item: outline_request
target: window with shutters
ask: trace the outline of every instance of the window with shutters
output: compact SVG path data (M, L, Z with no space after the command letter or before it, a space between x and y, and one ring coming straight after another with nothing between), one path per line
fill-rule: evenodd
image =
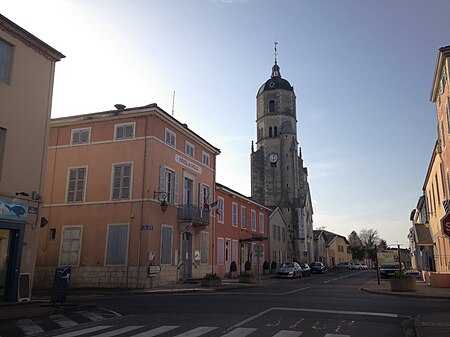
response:
M91 128L86 128L82 129L73 129L72 132L71 143L72 145L81 144L85 144L90 142L90 134Z
M201 183L200 185L199 192L200 192L199 201L200 207L204 207L207 208L204 206L208 205L208 208L211 201L210 196L210 190L209 186Z
M81 244L82 230L81 225L76 227L63 227L61 244L60 255L60 259L59 264L64 265L79 266Z
M218 217L218 222L220 223L224 223L224 199L222 197L218 197L218 203L217 207Z
M130 199L131 195L132 166L132 163L125 163L121 164L114 164L113 167L112 192L112 200L123 200Z
M232 240L232 256L231 261L235 261L236 263L240 262L238 260L238 240Z
M115 125L115 140L120 140L133 139L135 136L135 123L128 123L124 124L119 124Z
M172 234L173 230L172 227L164 226L163 225L161 232L161 264L171 264L172 262Z
M247 229L247 215L246 208L245 206L241 206L241 228L243 229Z
M128 243L128 236L129 224L109 224L108 227L107 248L106 259L106 265L125 265L127 261Z
M237 203L233 202L232 205L232 226L237 227L238 225L238 207Z
M192 144L186 141L185 147L185 151L186 155L187 155L193 158L195 153L195 146Z
M202 232L201 237L201 263L208 263L209 247L209 234L206 232Z
M255 210L251 210L251 230L256 232L256 212Z
M175 148L176 146L176 133L171 130L166 128L165 131L165 143Z
M78 168L69 168L68 178L67 197L67 203L71 203L82 202L84 201L85 189L86 185L87 167L80 167Z
M159 191L166 193L166 202L171 203L177 205L178 195L178 173L162 165L160 168L160 176Z
M278 226L274 225L272 227L272 235L274 240L276 240L276 231L277 227Z
M264 233L265 229L265 218L264 213L261 213L260 211L259 216L259 231L260 233Z
M218 238L217 247L217 261L218 265L224 265L224 239L222 238Z
M204 165L209 167L210 165L210 155L207 153L203 151L202 154L202 162Z
M13 46L5 41L1 40L0 41L0 83L10 84L10 79L12 60Z

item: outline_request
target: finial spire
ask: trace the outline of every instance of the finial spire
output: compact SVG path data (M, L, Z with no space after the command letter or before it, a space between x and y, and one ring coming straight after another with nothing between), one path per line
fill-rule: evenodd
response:
M273 63L277 64L277 47L278 43L275 39L274 44L274 53L275 59L274 61L276 61Z

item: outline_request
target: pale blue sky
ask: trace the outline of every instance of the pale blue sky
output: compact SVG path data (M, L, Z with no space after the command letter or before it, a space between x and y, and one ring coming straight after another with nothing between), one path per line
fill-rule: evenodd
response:
M409 216L420 195L436 137L436 111L429 99L438 47L450 44L450 1L381 0L373 1L358 0L322 1L215 0L177 1L48 0L34 1L15 0L1 3L1 13L67 56L57 64L52 117L111 110L116 102L130 107L156 103L170 114L175 89L175 117L222 151L218 158L217 181L246 195L250 195L250 142L256 138L256 91L269 78L273 61L273 41L278 40L278 62L282 74L294 87L297 98L298 138L308 170L314 209L314 225L346 236L353 230L373 228L390 244L406 244L410 225Z

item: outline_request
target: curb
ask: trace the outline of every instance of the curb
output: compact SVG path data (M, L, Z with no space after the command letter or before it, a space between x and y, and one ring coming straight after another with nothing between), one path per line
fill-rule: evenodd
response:
M424 295L420 295L413 293L392 292L388 292L384 291L369 289L361 287L360 290L370 293L375 294L391 296L407 297L414 298L438 299L441 299L450 300L450 296L440 296Z

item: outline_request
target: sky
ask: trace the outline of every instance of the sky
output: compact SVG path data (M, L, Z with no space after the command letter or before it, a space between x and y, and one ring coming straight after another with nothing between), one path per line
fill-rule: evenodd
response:
M278 42L278 62L282 76L293 85L297 100L297 134L308 176L314 211L314 228L322 227L346 237L354 230L375 229L389 245L408 246L409 216L420 196L437 134L435 105L429 101L438 48L450 44L450 0L384 0L281 0L277 1L261 0L17 0L1 2L0 13L64 54L66 58L57 63L54 86L52 118L112 110L117 103L132 107L155 103L191 129L221 151L217 161L217 182L250 197L250 161L251 143L256 140L256 92L270 76L274 60L274 41Z

